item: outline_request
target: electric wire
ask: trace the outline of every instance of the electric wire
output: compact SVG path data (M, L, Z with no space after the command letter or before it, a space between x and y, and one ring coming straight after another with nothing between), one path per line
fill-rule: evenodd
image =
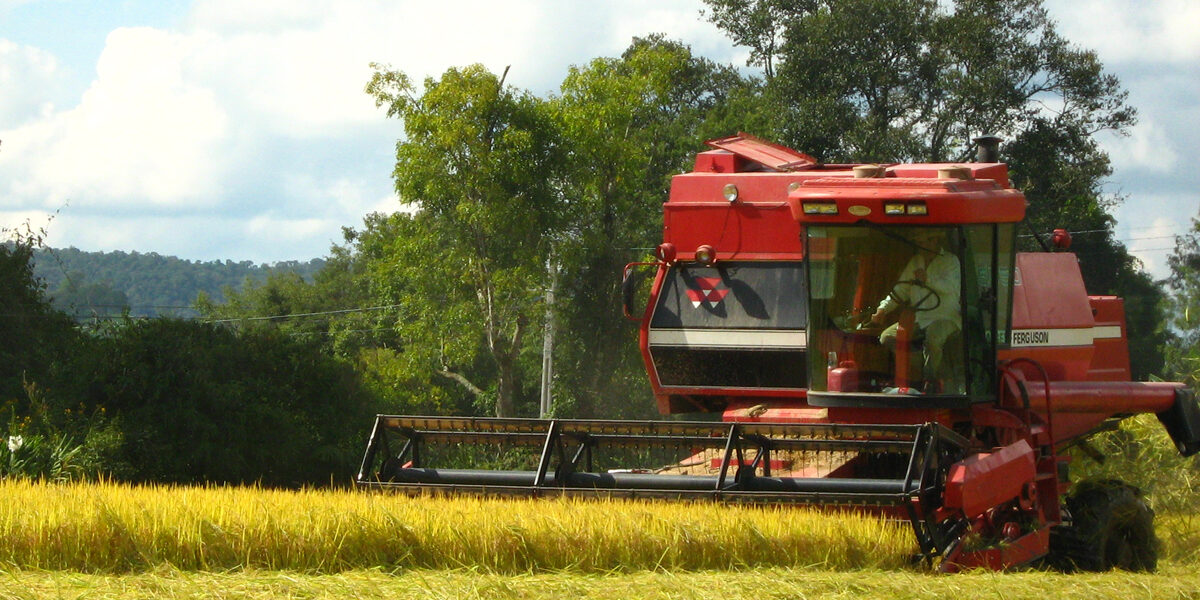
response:
M380 306L350 309L345 309L304 313L297 313L281 315L264 316L242 317L222 319L201 319L211 323L219 323L284 319L298 317L322 316L336 314L343 314L384 310L398 308L402 305L397 304Z

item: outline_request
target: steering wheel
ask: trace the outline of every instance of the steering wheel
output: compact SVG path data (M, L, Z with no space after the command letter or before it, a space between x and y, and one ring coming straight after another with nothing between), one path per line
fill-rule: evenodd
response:
M901 306L909 308L916 312L931 311L941 306L941 299L939 294L925 282L915 279L898 281L889 292L888 296ZM924 295L917 300L912 302L903 300L898 293L898 288L902 285L908 285L918 289L910 289L910 297L923 291Z

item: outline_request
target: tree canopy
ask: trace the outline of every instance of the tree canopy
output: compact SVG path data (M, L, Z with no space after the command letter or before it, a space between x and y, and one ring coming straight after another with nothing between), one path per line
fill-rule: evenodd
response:
M1168 260L1171 270L1171 275L1167 282L1169 291L1166 310L1167 324L1175 338L1166 350L1166 360L1169 377L1182 379L1200 391L1200 219L1193 218L1190 231L1176 239L1176 248Z
M33 255L42 243L45 233L27 226L16 229L0 229L0 250L0 341L0 405L15 404L25 405L27 398L26 388L29 384L45 380L66 349L75 341L75 333L67 316L55 310L44 294L44 284L34 276Z
M565 218L563 200L558 185L563 158L547 102L505 86L504 80L477 64L461 69L451 68L439 79L427 78L419 96L406 75L380 66L366 89L390 115L404 120L405 138L398 142L394 175L399 198L417 209L413 217L400 218L400 231L385 262L372 269L377 279L390 283L389 297L404 300L400 327L406 353L463 386L500 416L514 416L522 382L521 353L541 310L539 299L551 240ZM494 387L480 381L476 374L481 351L489 359Z

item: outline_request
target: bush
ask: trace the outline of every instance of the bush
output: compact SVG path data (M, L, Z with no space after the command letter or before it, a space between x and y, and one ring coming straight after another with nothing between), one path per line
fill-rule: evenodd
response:
M40 386L30 382L23 382L26 398L25 411L19 411L15 401L10 402L5 409L8 423L0 448L0 478L25 478L59 482L83 479L96 479L103 475L116 472L115 449L119 443L119 433L106 424L101 414L84 419L53 419ZM63 426L69 420L82 427Z
M72 365L74 388L60 392L64 403L81 403L84 412L105 413L119 433L119 460L129 466L128 478L134 481L260 483L271 485L328 484L331 479L349 480L361 455L373 413L370 397L362 389L351 366L322 353L319 347L267 328L238 331L212 324L180 320L156 319L128 323L92 340Z

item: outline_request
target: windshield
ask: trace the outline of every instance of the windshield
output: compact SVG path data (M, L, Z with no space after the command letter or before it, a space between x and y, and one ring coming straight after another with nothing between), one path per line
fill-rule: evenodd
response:
M963 327L963 233L958 227L833 227L813 226L809 228L810 320L810 389L814 391L924 395L961 395L967 393Z

